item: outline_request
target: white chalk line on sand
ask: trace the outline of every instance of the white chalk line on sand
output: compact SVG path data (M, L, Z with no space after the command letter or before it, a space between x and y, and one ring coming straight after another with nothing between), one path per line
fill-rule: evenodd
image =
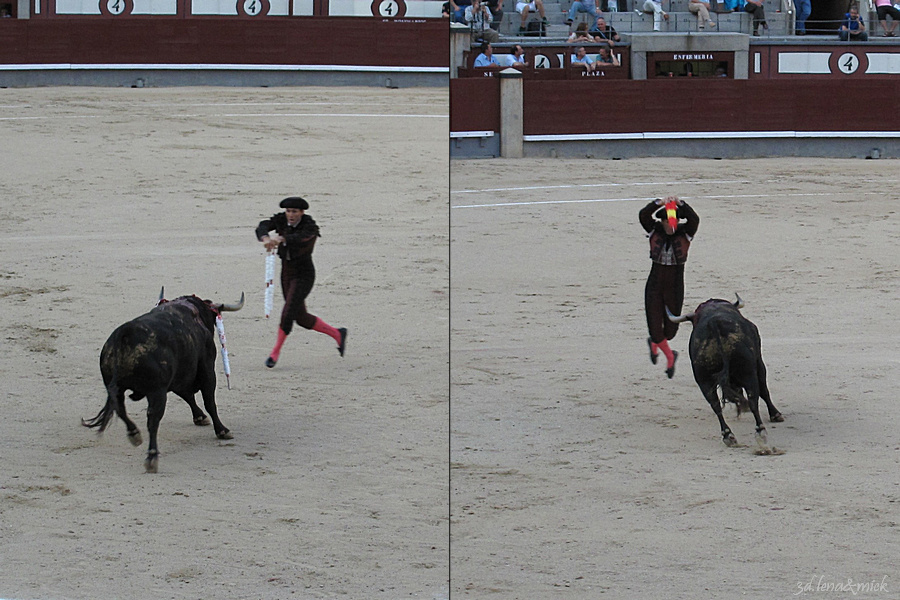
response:
M287 118L402 118L428 118L449 119L449 115L405 114L350 113L212 113L208 114L159 115L159 118L179 119L216 118L270 118L274 117ZM35 116L13 117L0 117L0 121L51 120L56 119L94 119L107 117L105 115L64 115L60 116Z
M662 185L669 186L674 185L697 184L744 184L755 183L749 180L696 180L692 181L679 181L645 182L609 183L552 185L500 188L477 189L465 190L452 190L450 194L464 194L493 192L516 191L524 191L583 188L607 187L643 186Z
M583 203L624 202L642 201L647 202L656 198L650 197L633 197L631 198L609 198L595 199L561 200L531 201L465 205L452 206L451 209L470 208L482 208L539 205ZM719 195L697 196L689 196L683 195L678 197L685 200L710 199L768 198L799 197L813 197L832 196L832 192L824 192L820 193L762 194Z

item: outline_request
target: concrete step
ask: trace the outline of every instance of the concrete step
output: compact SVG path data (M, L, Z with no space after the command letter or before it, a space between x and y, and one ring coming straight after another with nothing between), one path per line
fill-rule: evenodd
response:
M716 23L715 27L706 26L705 32L722 32L750 34L753 28L751 14L744 12L730 12L728 13L713 13L709 16ZM632 32L648 32L653 30L653 16L645 13L640 14L633 13L609 13L607 20L620 34ZM693 32L699 30L697 17L694 13L686 12L670 12L668 21L663 20L659 31L668 32ZM766 14L769 27L768 33L761 29L760 34L771 36L775 35L782 36L788 34L788 17L783 13Z
M632 11L603 13L607 20L622 36L634 32L651 32L653 28L653 15L646 13L637 13ZM752 33L752 16L748 13L740 11L734 12L710 13L711 19L717 23L716 27L705 27L704 32ZM547 34L544 38L526 38L534 40L564 40L580 21L587 22L591 20L588 14L579 14L571 26L565 25L566 13L544 10L550 25L546 28ZM686 9L682 11L669 11L669 21L662 20L660 32L699 32L697 17ZM762 36L784 36L791 35L789 15L776 11L766 13L770 30L759 29ZM519 37L519 29L521 22L521 15L513 10L504 13L498 31L502 36ZM676 7L687 6L689 0L672 0ZM538 14L529 14L528 21L539 20Z

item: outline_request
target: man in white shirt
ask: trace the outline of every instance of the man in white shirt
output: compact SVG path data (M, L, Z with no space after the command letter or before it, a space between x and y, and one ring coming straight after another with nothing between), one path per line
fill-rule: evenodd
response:
M503 66L507 67L516 68L528 67L529 63L525 61L524 50L521 45L515 44L512 48L510 54L506 55L503 62Z

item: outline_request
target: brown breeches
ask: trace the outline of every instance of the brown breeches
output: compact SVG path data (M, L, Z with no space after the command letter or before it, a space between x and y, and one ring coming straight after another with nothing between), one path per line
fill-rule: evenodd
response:
M312 329L318 317L307 312L305 300L313 287L315 280L315 270L307 269L300 270L291 266L290 262L282 261L281 286L285 302L280 319L280 328L288 335L291 331L294 322L306 329Z
M680 325L669 320L666 314L666 306L675 315L681 315L684 297L684 264L680 265L669 266L653 263L645 288L645 310L650 337L654 343L658 344L665 339L670 340L674 338Z

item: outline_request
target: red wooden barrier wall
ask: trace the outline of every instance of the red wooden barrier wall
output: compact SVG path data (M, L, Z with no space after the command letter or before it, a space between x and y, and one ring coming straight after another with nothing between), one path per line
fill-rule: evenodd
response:
M450 119L450 131L499 131L500 127L499 105L500 101L500 79L496 77L457 79L451 80L450 95L451 114Z
M900 80L855 80L852 85L836 85L834 80L742 80L697 78L632 81L524 81L524 135L667 132L768 131L897 131L900 112ZM490 101L488 90L493 78L451 79L451 132L499 129L499 85L497 102ZM476 105L470 95L481 99ZM497 126L484 126L491 121Z
M436 20L405 22L358 18L319 18L303 17L256 20L209 17L205 18L178 19L130 17L126 20L104 19L5 19L0 25L0 64L30 64L53 63L102 64L152 63L165 64L270 64L448 67L449 30L446 21Z

